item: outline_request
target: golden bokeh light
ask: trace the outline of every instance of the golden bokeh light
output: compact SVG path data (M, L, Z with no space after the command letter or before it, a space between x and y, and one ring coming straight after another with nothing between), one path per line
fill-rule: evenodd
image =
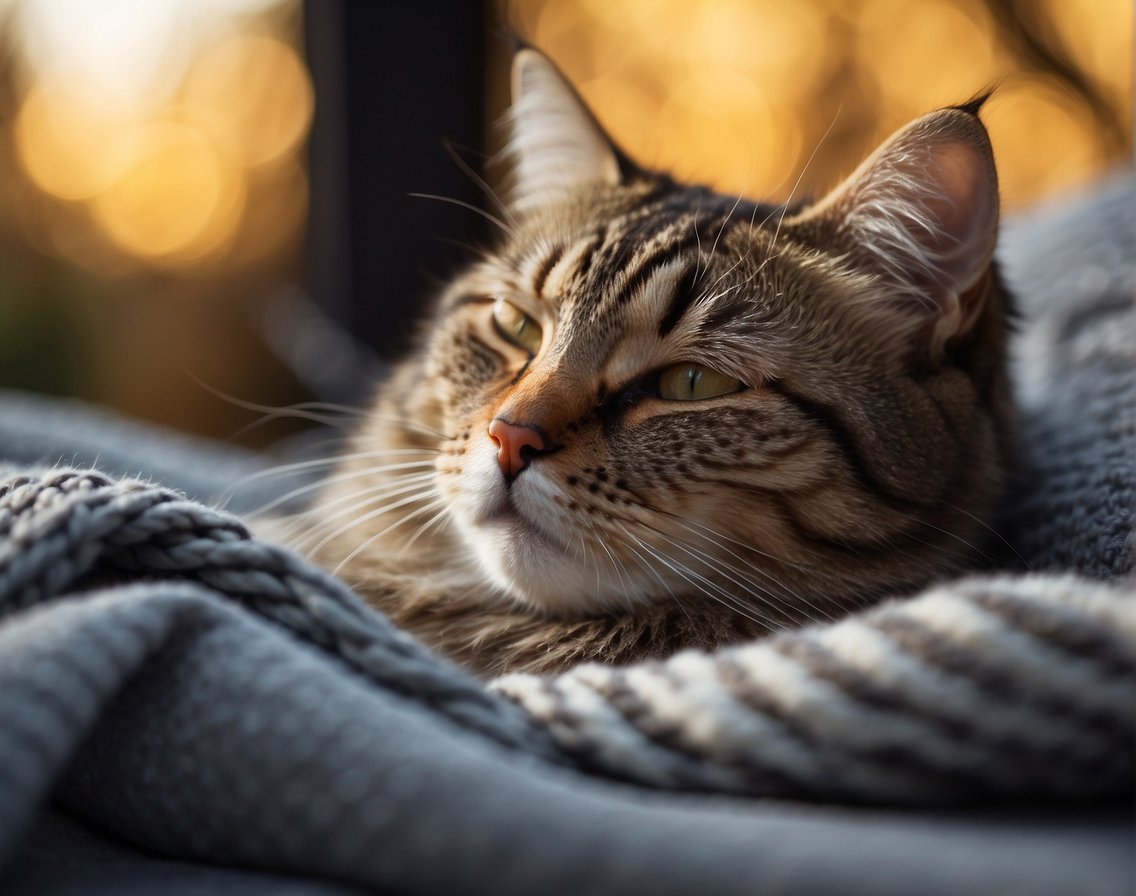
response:
M768 92L772 90L794 96L807 95L814 87L825 58L826 34L820 12L815 6L790 0L771 0L758 4L745 0L726 0L714 3L686 4L692 12L688 41L683 44L687 64L705 67L709 64L711 71L729 69L752 78ZM795 77L776 82L769 80L784 71L794 71ZM704 54L707 47L714 47L713 55Z
M1076 61L1090 77L1107 90L1122 92L1127 88L1128 107L1131 111L1131 98L1135 6L1131 0L1093 0L1091 7L1066 0L1038 0L1050 17L1057 32L1065 41Z
M918 4L904 0L870 0L861 5L856 20L855 52L858 66L877 82L880 98L892 115L902 119L918 116L932 109L964 101L992 86L1005 71L1003 62L998 59L992 33L992 24L982 5L948 0L922 0Z
M920 114L966 100L991 86L996 90L983 116L989 126L1002 179L1004 206L1011 209L1083 183L1111 165L1132 164L1132 0L1095 0L1091 3L1042 0L1024 12L1044 17L1032 48L1017 25L984 0L654 0L498 0L499 11L528 40L551 55L575 83L619 144L642 162L755 197L785 199L800 179L802 191L815 194L837 183L875 143ZM1093 107L1067 82L1042 69L1045 53L1071 61L1104 99Z
M1076 103L1054 79L1018 77L1002 84L990 101L988 110L984 117L997 153L1000 191L1005 204L1011 207L1024 204L1034 196L1051 194L1105 167L1107 160L1103 143L1094 132L1094 122L1086 109Z
M167 122L140 128L139 151L128 172L92 199L92 214L118 246L135 255L155 259L172 257L192 259L202 255L232 231L240 212L242 183L204 133L182 123Z
M295 0L243 0L234 4L199 3L194 0L157 0L131 19L129 3L108 7L100 17L80 0L14 0L21 14L13 19L18 111L11 129L17 160L28 180L47 197L40 213L27 215L54 253L110 276L122 270L122 258L147 266L198 274L221 266L232 269L263 262L276 248L291 245L305 224L307 177L299 160L313 115L313 91L305 65L289 38L241 12L295 7ZM115 50L110 57L85 43L78 33L83 22ZM248 229L257 232L256 240L239 239ZM280 190L280 199L272 197L265 185Z
M197 123L248 167L266 164L294 150L307 132L313 109L313 93L306 70L295 50L279 40L259 35L237 35L209 50L191 69L185 84L184 105L186 117Z
M20 162L34 183L49 194L64 200L78 200L90 198L108 187L128 170L134 159L137 147L133 122L119 111L93 102L81 92L79 85L57 81L35 84L26 95L16 118L14 130L15 145Z
M802 141L794 121L780 121L765 93L752 77L731 69L692 74L678 85L658 114L656 140L679 133L684 136L669 147L668 162L682 177L712 183L720 189L735 193L751 192L761 186L788 180Z

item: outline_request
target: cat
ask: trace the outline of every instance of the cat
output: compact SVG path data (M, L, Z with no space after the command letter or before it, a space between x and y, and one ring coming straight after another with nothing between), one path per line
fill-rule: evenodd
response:
M973 563L1008 464L1013 420L1004 369L1009 298L993 262L999 212L997 176L978 100L931 113L897 132L830 194L795 208L751 203L638 167L609 137L555 64L534 48L521 48L514 58L510 153L513 183L501 206L498 242L444 288L413 349L394 369L310 515L314 556L407 631L482 676L518 671L553 673L585 661L624 663L745 640L783 627L830 619L882 598L910 592Z

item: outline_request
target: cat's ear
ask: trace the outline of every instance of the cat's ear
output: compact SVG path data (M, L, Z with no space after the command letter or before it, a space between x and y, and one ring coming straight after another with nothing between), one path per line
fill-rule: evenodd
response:
M896 133L826 198L800 217L825 227L855 267L880 277L887 288L881 312L900 316L895 321L912 338L929 340L928 348L936 354L945 344L966 334L981 315L998 228L999 208L997 177L989 137L977 114L982 100L929 114Z
M513 104L510 113L511 132L508 149L513 161L513 175L509 198L510 205L521 206L536 203L587 184L601 183L616 184L621 180L621 159L619 153L575 90L547 57L538 51L525 47L514 56L512 75Z

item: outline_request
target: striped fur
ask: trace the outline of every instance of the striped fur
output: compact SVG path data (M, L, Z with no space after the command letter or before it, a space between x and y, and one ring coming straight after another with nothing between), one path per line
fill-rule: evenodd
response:
M1006 298L992 261L998 192L986 134L972 108L942 110L903 130L828 198L792 212L686 185L633 166L606 138L548 61L525 50L518 59L518 105L514 122L518 178L497 245L454 280L440 298L417 347L396 369L326 490L302 544L423 641L481 672L558 670L588 659L619 663L744 640L763 632L834 617L887 595L905 593L981 559L1010 441L1010 415L1003 372ZM665 401L656 393L658 372L682 361L700 363L746 384L739 392L701 401ZM502 475L487 427L496 417L538 429L548 445L513 482ZM540 324L544 342L532 357L493 326L493 303L503 297Z

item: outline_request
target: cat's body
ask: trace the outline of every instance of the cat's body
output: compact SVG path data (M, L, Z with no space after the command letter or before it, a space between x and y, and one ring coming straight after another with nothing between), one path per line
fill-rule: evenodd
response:
M501 242L446 289L416 351L397 367L315 510L318 556L401 626L480 673L557 670L584 660L624 662L740 640L783 626L835 616L882 597L911 591L974 560L1006 463L1010 416L1004 372L1006 299L991 260L997 223L997 189L990 149L974 106L936 112L899 133L829 198L795 211L756 206L638 169L616 150L547 59L526 49L514 65L516 181Z

